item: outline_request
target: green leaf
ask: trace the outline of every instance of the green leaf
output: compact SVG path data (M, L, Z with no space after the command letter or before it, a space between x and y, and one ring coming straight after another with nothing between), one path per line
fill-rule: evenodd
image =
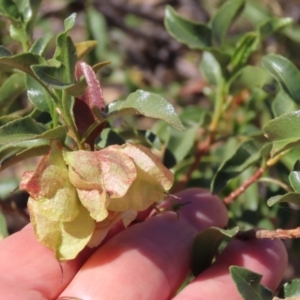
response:
M236 72L234 76L230 78L229 83L230 85L234 87L234 91L245 89L251 89L257 87L262 88L265 84L266 83L268 78L267 74L264 69L261 68L256 66L246 65Z
M281 202L289 202L294 204L298 206L300 206L300 194L296 192L292 192L282 195L272 196L274 197L269 198L267 202L268 206L272 206Z
M32 70L31 71L31 66L37 64L44 62L43 58L36 54L30 53L25 53L16 55L12 55L5 47L1 46L0 47L0 64L3 64L12 68L15 68L20 70L32 76L34 76L34 74Z
M62 69L60 74L62 81L67 82L75 82L75 66L77 58L76 48L71 38L68 36L70 29L72 29L75 23L76 18L76 14L74 13L66 19L64 23L65 27L65 31L58 35L56 43L57 44L54 56L56 60L62 63Z
M192 272L194 276L198 276L202 272L210 266L218 248L225 237L229 237L231 238L236 235L239 229L238 227L229 230L225 230L215 227L210 227L198 234L194 240L192 250Z
M71 30L74 26L76 21L76 17L77 15L78 14L75 13L71 14L68 18L67 17L64 21L65 32L67 32Z
M239 266L231 266L229 269L233 280L241 296L246 300L272 300L273 296L272 292L267 288L260 284L261 279L262 275L256 273Z
M38 123L33 119L28 116L13 121L6 124L0 128L0 145L10 144L17 143L23 141L31 140L39 138L50 139L48 140L59 139L64 141L66 134L66 130L65 126L59 126L55 128L50 130L46 130L46 129L42 124Z
M5 145L0 147L0 172L9 167L17 163L29 158L44 155L49 151L50 147L50 141L43 139L35 139L37 140L24 141L14 144Z
M48 33L44 35L36 40L31 47L29 51L31 53L33 53L41 56L44 55L46 49L49 43L53 36L52 34Z
M200 23L193 22L180 16L171 6L167 5L165 12L165 16L164 23L165 21L165 26L169 34L178 41L182 43L187 45L190 49L204 49L212 46L212 34L211 30L207 25Z
M289 113L295 111L296 109L296 105L294 101L282 90L280 90L277 94L275 98L272 103L272 111L275 117L277 117L283 114Z
M269 121L263 128L264 132L266 133L266 137L272 142L272 148L271 155L274 156L278 154L283 151L287 150L294 147L299 144L300 140L300 133L299 129L300 123L300 110L281 115L274 119Z
M293 23L293 19L291 18L277 18L273 17L269 19L260 24L259 23L258 29L261 39L263 39L267 37L277 31L292 24Z
M57 67L53 66L39 65L33 65L31 68L35 76L46 85L53 87L57 89L66 89L71 87L75 85L75 79L73 82L67 81L65 81L66 76L65 69L63 66Z
M269 54L263 58L262 63L264 68L277 80L281 87L290 97L294 101L298 104L300 104L300 84L299 86L300 78L300 72L292 62L282 56L273 54Z
M212 20L211 25L214 40L220 45L223 45L226 34L230 26L242 11L245 5L245 0L231 0L233 1L228 1L226 2L220 7L215 15Z
M223 163L218 170L213 179L211 186L212 193L217 193L223 189L226 185L229 180L236 177L242 173L246 169L257 162L265 155L269 152L270 145L259 141L254 139L249 139L251 140L247 140L241 144L231 158L230 158Z
M137 91L129 95L126 100L117 101L110 104L109 107L109 113L108 117L113 116L132 115L137 114L144 115L144 116L163 120L177 129L181 130L185 129L181 122L176 113L173 106L164 99L164 98L157 94L141 90L137 90Z
M17 6L14 1L10 0L1 0L0 3L0 15L1 15L10 19L14 21L18 21L20 17L20 14Z
M43 112L52 112L54 108L54 102L52 98L48 92L40 83L30 76L26 75L27 96L31 103L38 109Z
M294 190L295 191L298 193L300 193L300 172L298 167L300 162L298 159L295 164L296 168L294 166L294 170L290 173L289 178L290 183Z
M300 280L299 278L295 278L297 279L294 279L289 282L285 283L283 287L284 293L284 297L293 297L300 296Z
M19 11L22 16L22 22L26 24L27 25L35 19L36 15L38 12L40 6L41 0L22 0L17 2L18 8ZM28 30L27 33L29 33ZM32 23L31 26L33 25ZM29 29L31 28L26 28Z
M106 49L108 42L108 30L106 24L106 20L102 13L100 12L91 5L89 6L88 6L85 12L86 12L86 19L88 31L89 31L93 39L97 40L97 45L95 49L95 55L98 61L102 60L105 56L107 60L107 56Z
M11 122L8 123L1 127L0 128L0 145L6 145L4 144L14 143L26 140L34 139L37 136L41 134L46 131L46 128L42 125L33 120L31 117L23 117L25 118L20 118Z
M253 32L248 32L242 36L237 43L237 44L232 55L231 64L234 70L236 70L240 68L246 64L249 57L257 48L258 44L258 37L257 33Z
M202 61L201 59L200 69L205 78L206 78L211 85L217 86L221 81L223 76L221 67L218 61L213 54L207 51L204 51L202 55Z
M16 99L21 93L25 91L25 86L24 75L22 74L17 73L12 75L6 80L4 82L0 88L0 108L1 114L7 114L9 109Z
M167 145L167 149L163 160L165 165L169 168L173 167L178 163L182 161L188 154L194 145L195 143L196 136L198 132L199 128L199 124L194 124L186 128L186 130L182 131L175 130L174 128L169 128L170 136ZM172 158L168 157L172 155Z
M17 2L17 8L20 15L18 20L12 20L12 23L10 27L10 34L12 38L21 42L23 46L24 51L27 52L31 37L34 24L38 10L39 6L40 6L41 0L23 0Z

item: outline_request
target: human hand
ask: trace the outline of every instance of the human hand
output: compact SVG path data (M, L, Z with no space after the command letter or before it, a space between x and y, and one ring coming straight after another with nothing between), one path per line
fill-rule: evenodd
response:
M227 223L227 212L222 202L216 197L201 189L189 189L178 194L181 203L190 202L183 206L179 213L179 217L173 212L165 212L134 225L114 236L92 254L92 250L86 249L74 260L62 263L63 274L51 251L40 245L36 240L31 226L27 226L21 231L3 240L0 244L0 283L1 299L12 300L31 300L54 299L61 297L70 297L70 299L98 300L136 300L150 299L157 300L171 299L174 295L176 300L205 299L241 299L232 280L228 269L230 265L237 265L245 267L263 275L262 284L274 291L279 283L282 277L287 264L287 254L281 241L261 240L251 240L247 241L233 240L218 258L216 262L202 273L176 296L174 294L189 273L190 256L193 239L198 232L210 226L224 227Z

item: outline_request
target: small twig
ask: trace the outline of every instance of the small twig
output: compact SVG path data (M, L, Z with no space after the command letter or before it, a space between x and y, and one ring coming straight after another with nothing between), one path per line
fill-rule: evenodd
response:
M279 180L272 178L266 177L262 177L257 180L260 182L264 182L278 185L280 187L288 192L293 192L293 190L290 186Z
M223 201L227 204L229 204L239 196L251 185L259 179L265 171L273 166L284 156L289 152L289 150L284 152L283 152L274 157L271 158L261 167L252 175L252 177L247 180L238 188L234 191L227 197Z
M230 204L235 199L239 196L251 185L261 177L265 170L265 168L261 167L253 174L253 176L244 182L239 188L232 192L229 196L224 199L224 201L226 204Z
M208 152L211 146L213 141L212 136L211 134L208 134L205 140L198 143L197 152L195 155L195 158L188 171L183 176L179 182L173 188L171 193L175 193L181 191L185 186L190 179L193 173L198 167L202 157Z
M236 236L237 238L242 239L255 239L253 238L260 239L289 239L300 238L300 227L298 227L294 229L280 229L272 230L258 229L254 229L247 231L239 232Z

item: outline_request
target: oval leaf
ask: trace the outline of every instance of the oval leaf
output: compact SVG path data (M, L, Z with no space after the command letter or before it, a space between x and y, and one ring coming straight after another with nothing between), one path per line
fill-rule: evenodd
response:
M282 90L280 90L277 94L275 98L272 103L272 111L275 117L277 117L284 114L292 112L296 110L296 103Z
M273 206L275 204L282 202L289 202L294 204L298 206L300 206L300 195L299 193L291 192L284 195L279 195L272 197L269 199L268 199L267 203L269 206Z
M208 47L211 47L212 43L211 38L212 40L212 36L211 29L207 25L200 23L193 22L180 16L171 6L167 5L165 12L165 16L164 23L165 21L165 26L170 35L177 40L192 49L204 49Z
M298 171L292 171L289 176L289 179L290 183L293 188L295 192L300 193L300 172Z
M52 34L48 33L43 36L39 38L34 42L29 51L29 52L40 55L44 55L46 49L49 43L53 36Z
M218 61L213 54L207 51L204 51L202 55L202 61L201 59L200 69L202 73L211 85L217 86L221 81L223 76L221 67Z
M3 115L7 113L10 107L14 102L19 95L24 91L25 91L25 87L24 74L21 74L17 73L12 75L6 80L4 82L0 88L0 110Z
M149 117L163 120L171 125L177 129L181 130L185 129L181 122L176 113L173 106L169 103L162 97L160 95L141 90L137 90L137 91L129 95L126 100L117 101L110 104L109 109L109 116L118 116L134 114L140 114Z
M52 112L54 107L54 102L52 98L46 89L36 80L27 74L26 76L27 96L31 103L39 110L43 112Z
M274 156L299 144L300 140L300 130L299 132L300 124L300 110L285 114L284 114L268 122L263 128L266 136L272 143L272 148L271 155Z
M299 86L300 78L300 72L292 62L285 58L279 55L271 54L263 57L262 64L265 69L276 79L282 88L290 97L293 100L298 104L300 104L300 84Z
M253 32L248 32L241 37L237 43L237 45L234 50L234 52L232 56L231 63L234 70L236 70L240 68L247 63L247 61L250 55L257 49L258 43L259 42L257 33Z
M233 22L236 19L243 9L245 4L245 0L235 0L231 1L228 1L220 7L214 17L213 17L211 25L212 29L213 36L216 41L219 45L222 45L226 34L230 26Z

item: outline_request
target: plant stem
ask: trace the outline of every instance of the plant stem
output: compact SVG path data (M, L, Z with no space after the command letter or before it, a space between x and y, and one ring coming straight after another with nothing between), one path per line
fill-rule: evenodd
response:
M261 239L290 239L299 238L300 236L300 227L296 227L298 228L290 229L280 229L272 230L258 229L254 229L242 232L238 232L237 237L237 238L242 239L254 239L252 238Z
M76 127L74 123L72 118L71 113L69 110L67 100L68 102L68 96L66 92L67 91L63 91L62 96L62 113L65 121L72 134L75 139L76 142L79 149L84 150L84 147L81 141L81 137L80 137Z
M231 193L230 194L229 196L224 199L224 201L226 204L230 204L232 202L239 196L251 185L261 177L265 170L265 168L261 167L252 175L252 177L247 180L237 189Z
M226 98L225 96L226 94L225 89L226 85L224 80L222 80L219 85L217 91L216 96L216 100L214 108L214 112L213 115L212 120L209 126L209 131L213 134L214 134L218 126L219 121L224 111L223 106L224 102Z
M197 147L197 151L195 155L194 161L191 165L189 169L186 173L177 184L173 187L172 192L173 193L179 192L180 191L184 188L186 184L190 179L193 173L197 168L200 162L202 157L208 152L211 146L212 142L212 135L209 133L204 141L199 142Z
M284 183L276 179L268 177L262 177L257 180L260 182L264 182L278 185L280 187L288 192L292 192L294 190L291 187Z
M239 196L251 185L259 179L265 171L277 163L282 157L288 153L288 151L285 151L274 157L269 159L266 163L262 166L247 180L238 188L234 191L227 197L223 200L226 204L230 204L232 202Z

